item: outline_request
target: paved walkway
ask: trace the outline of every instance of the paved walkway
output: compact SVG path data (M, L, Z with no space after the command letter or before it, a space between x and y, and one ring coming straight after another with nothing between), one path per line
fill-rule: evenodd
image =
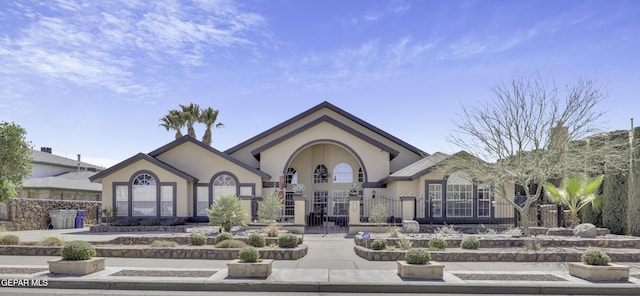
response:
M164 259L124 258L108 258L106 271L80 277L51 276L46 272L33 275L14 275L21 278L39 276L48 278L48 287L88 289L96 288L117 290L144 289L154 290L235 291L330 292L372 293L379 292L399 293L430 292L436 293L557 294L640 295L640 279L633 277L627 283L593 283L568 276L566 263L550 262L445 262L445 275L443 281L407 281L396 275L396 262L380 262L364 260L353 253L354 241L337 234L324 235L304 235L304 241L309 247L308 255L298 260L278 260L274 262L272 275L266 280L229 279L226 273L226 260ZM92 233L86 229L46 230L13 232L26 242L35 242L49 236L57 236L65 240L107 241L118 236L170 236L174 234L144 233ZM205 269L217 271L211 278L168 278L118 277L109 275L123 269L179 269L198 270ZM530 274L552 274L566 281L464 281L453 275L457 273ZM47 267L47 261L60 257L38 256L0 256L0 267ZM632 267L631 274L640 274L640 263L626 263ZM1 274L0 278L13 278L15 277Z

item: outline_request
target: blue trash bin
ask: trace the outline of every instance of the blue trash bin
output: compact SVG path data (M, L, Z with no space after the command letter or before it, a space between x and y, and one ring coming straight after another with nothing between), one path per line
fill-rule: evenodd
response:
M75 228L82 228L84 227L84 223L85 211L83 210L78 210L77 213L75 220Z

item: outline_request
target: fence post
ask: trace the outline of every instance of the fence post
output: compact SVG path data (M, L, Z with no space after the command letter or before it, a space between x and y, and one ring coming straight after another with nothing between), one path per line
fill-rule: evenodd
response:
M559 204L557 206L557 227L562 227L563 225L563 206Z
M294 194L293 198L294 202L294 224L299 225L305 225L306 203L306 197L302 194Z

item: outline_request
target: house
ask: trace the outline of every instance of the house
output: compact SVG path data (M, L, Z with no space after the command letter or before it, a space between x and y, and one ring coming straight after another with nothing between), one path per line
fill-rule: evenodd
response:
M96 173L104 170L105 168L81 161L79 154L77 160L71 159L53 154L51 148L42 146L41 150L32 150L32 164L31 175L23 180L22 188L18 197L25 198L72 200L101 200L102 188L101 184L92 183L88 178Z
M91 177L91 181L102 183L103 208L117 208L117 215L125 217L181 217L193 221L207 221L207 209L219 196L233 194L239 197L248 211L255 213L256 202L268 189L281 188L284 192L284 220L292 221L296 211L304 211L306 225L325 223L344 223L350 214L350 189L354 183L358 185L357 195L360 200L360 221L366 221L371 214L372 205L382 203L387 207L389 219L414 218L424 223L466 222L471 223L500 223L504 219L513 218L513 209L508 205L495 200L489 187L474 183L464 171L449 171L440 165L456 157L441 153L429 154L347 112L328 102L323 102L225 151L219 151L189 136L184 136L148 153L140 153ZM299 208L294 201L292 189L295 183L302 183L306 186L304 207ZM407 209L405 201L411 201L412 209Z

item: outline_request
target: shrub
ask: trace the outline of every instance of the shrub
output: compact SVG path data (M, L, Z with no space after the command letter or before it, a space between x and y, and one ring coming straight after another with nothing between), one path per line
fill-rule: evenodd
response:
M463 249L478 249L480 246L480 242L476 237L470 236L466 236L461 242L460 247Z
M239 252L239 258L242 262L249 263L254 263L259 261L259 254L258 250L253 247L249 246L247 246L242 248Z
M190 241L192 245L203 245L205 244L207 239L205 235L202 233L191 233L190 236Z
M257 214L260 221L274 221L280 218L283 208L283 204L280 198L276 188L263 193L263 199L258 202L258 209Z
M38 245L43 246L62 246L64 245L64 241L57 237L48 237L38 242Z
M386 248L387 242L385 239L375 239L371 244L371 249L376 250L382 250Z
M172 219L164 221L161 222L161 225L168 226L186 225L186 221L184 219L180 218L174 218L176 219Z
M163 240L154 240L151 245L151 247L156 248L170 248L175 247L178 245L177 242L173 241Z
M112 224L115 226L136 226L140 225L140 223L136 218L130 217L126 217L128 218L122 218L115 220Z
M289 233L285 233L287 234L283 234L278 237L278 246L281 248L294 248L298 246L298 238L296 235Z
M248 237L248 244L254 247L264 247L266 242L265 238L262 234L258 233L250 233Z
M595 248L588 248L582 255L581 259L584 264L591 265L608 265L610 262L610 258L606 253L599 249Z
M7 234L0 236L0 245L19 245L20 243L20 238L16 235L10 234Z
M238 225L245 226L243 221L247 215L242 207L238 198L234 195L225 195L217 198L207 211L210 225L221 226L226 232L230 232L233 225Z
M215 238L215 244L217 244L223 241L228 240L233 240L233 235L230 233L226 232L218 234Z
M279 228L277 224L278 223L272 223L263 230L265 234L269 237L278 237L279 233Z
M369 222L374 223L385 223L387 219L388 211L387 205L385 203L379 202L377 203L371 207L371 213L369 218Z
M428 244L430 248L441 250L443 250L447 247L447 243L445 239L441 237L437 237L437 236L430 239L429 244Z
M399 237L400 233L400 229L398 227L394 226L388 228L388 232L389 236L395 238Z
M410 240L403 236L398 240L398 245L401 249L406 250L411 249L413 243L414 242Z
M242 248L246 246L247 246L245 242L238 240L224 240L220 242L215 244L215 247L218 248Z
M418 264L423 265L429 263L431 259L431 256L427 249L423 248L413 248L406 252L405 259L409 264Z
M434 233L437 235L456 235L461 233L452 226L445 226L440 228Z
M157 226L161 225L161 221L158 218L154 217L152 218L150 218L143 221L141 223L142 226Z
M76 240L65 243L61 250L61 255L64 260L88 260L95 256L96 256L96 251L94 247L88 242L79 240Z

